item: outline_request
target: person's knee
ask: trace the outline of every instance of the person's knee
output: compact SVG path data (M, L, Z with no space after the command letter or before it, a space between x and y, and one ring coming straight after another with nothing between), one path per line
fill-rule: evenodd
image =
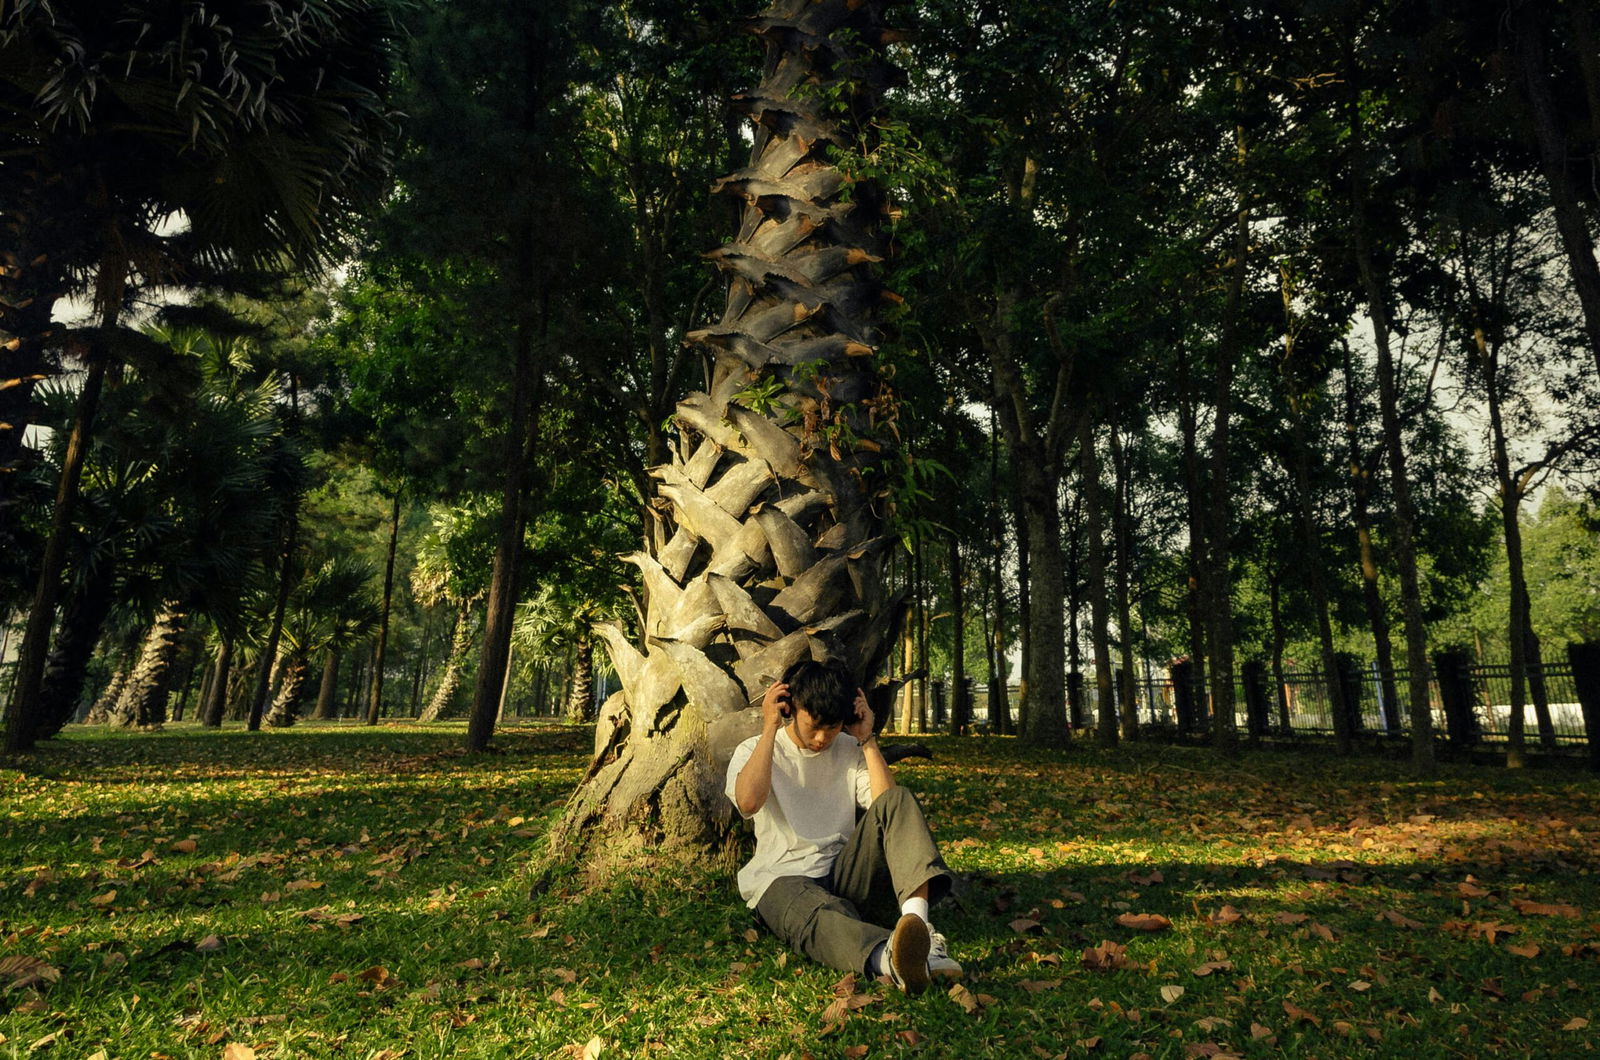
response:
M897 785L886 790L875 797L871 805L871 810L881 815L892 812L897 809L908 804L915 804L915 799L909 789Z

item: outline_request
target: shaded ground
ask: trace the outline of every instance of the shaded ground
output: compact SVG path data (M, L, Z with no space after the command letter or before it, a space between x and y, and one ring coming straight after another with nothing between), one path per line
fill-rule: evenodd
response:
M1600 957L1600 783L1578 774L1461 768L1413 782L1400 764L1275 753L1221 764L1203 750L1147 748L1040 755L1003 738L929 739L937 759L896 769L921 796L962 885L957 903L935 915L969 972L964 991L907 999L885 987L805 964L756 931L728 879L654 871L593 894L556 888L530 900L526 867L550 816L576 784L590 740L586 732L552 727L511 729L497 738L505 753L472 760L458 753L459 726L206 732L180 727L157 736L76 730L32 760L0 761L0 1056L224 1056L406 1057L601 1055L724 1056L734 1042L746 1056L1387 1056L1578 1055L1594 1050Z

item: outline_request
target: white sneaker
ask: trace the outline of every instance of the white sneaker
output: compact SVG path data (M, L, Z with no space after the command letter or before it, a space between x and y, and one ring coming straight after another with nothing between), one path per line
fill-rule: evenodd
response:
M927 964L931 976L960 979L965 975L962 966L949 955L946 939L940 932L930 930L930 940Z
M892 981L907 994L921 993L929 984L929 966L927 962L930 938L926 923L916 914L908 914L901 917L887 943L887 963Z

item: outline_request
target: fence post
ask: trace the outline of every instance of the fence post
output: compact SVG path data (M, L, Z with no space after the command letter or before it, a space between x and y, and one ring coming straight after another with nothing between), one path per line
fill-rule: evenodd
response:
M1567 652L1580 704L1588 740L1588 764L1591 769L1600 771L1600 642L1568 643Z
M1084 679L1082 672L1072 671L1068 675L1068 695L1070 728L1074 733L1084 731L1089 726L1085 718Z
M1193 679L1194 667L1191 660L1183 660L1171 666L1169 672L1172 681L1179 733L1188 733L1197 728L1198 713Z
M1241 671L1246 705L1248 733L1252 739L1259 739L1266 735L1269 726L1270 704L1266 665L1261 659L1251 659L1244 663Z
M1477 731L1473 714L1473 689L1469 670L1470 660L1465 652L1452 650L1435 653L1434 666L1446 719L1447 737L1451 746L1465 752L1476 741Z
M1360 661L1354 654L1339 651L1335 656L1337 678L1341 692L1349 731L1352 735L1359 734L1362 730Z

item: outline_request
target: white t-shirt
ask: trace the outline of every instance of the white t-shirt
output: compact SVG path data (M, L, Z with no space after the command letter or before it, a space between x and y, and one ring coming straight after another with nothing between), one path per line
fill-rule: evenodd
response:
M772 880L785 876L826 877L856 825L856 807L867 808L872 801L870 779L859 742L842 733L827 750L819 753L801 749L794 741L786 728L776 734L770 795L763 806L754 815L739 813L747 819L754 817L757 843L754 857L738 872L739 893L753 909ZM745 739L735 750L726 773L725 792L739 810L735 790L737 778L752 755L760 736Z

